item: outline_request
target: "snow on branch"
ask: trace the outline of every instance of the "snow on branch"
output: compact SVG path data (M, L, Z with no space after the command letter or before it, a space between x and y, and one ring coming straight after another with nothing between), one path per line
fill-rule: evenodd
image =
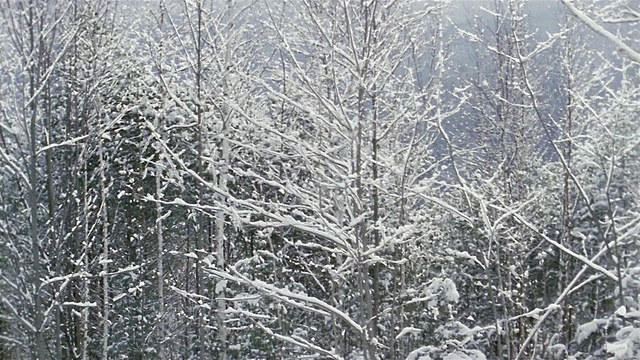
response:
M48 145L41 148L35 153L40 154L44 152L54 148L71 145L74 145L79 142L88 138L89 137L88 133L87 135L84 135L70 139L61 142Z
M27 349L28 349L28 345L27 345L20 341L13 338L1 335L0 336L0 340L4 341L5 342L14 344L22 348Z
M594 31L609 40L617 46L621 50L631 59L636 63L640 64L640 53L639 53L632 49L618 37L608 31L598 24L592 19L582 11L575 7L571 0L560 0L576 17Z
M238 272L233 266L229 269L233 274L229 273L213 268L206 269L206 271L215 276L249 286L265 293L270 296L283 300L310 311L322 314L332 314L342 319L358 332L363 333L364 329L347 314L331 305L315 297L294 293L285 289L282 289L262 281L249 279ZM300 302L293 302L290 300L295 300Z
M0 302L6 305L6 306L16 319L17 319L28 329L32 332L35 332L36 330L35 326L21 315L20 313L6 297L2 296L1 298L0 296Z
M589 259L569 249L563 245L552 239L543 233L537 230L534 225L525 220L523 217L518 214L514 213L513 216L520 222L531 230L535 232L540 236L546 241L568 255L572 257L595 270L603 274L612 280L616 282L618 281L618 277L610 271L599 265L595 263Z
M305 340L299 337L294 335L290 336L281 335L274 332L270 329L266 327L259 322L256 322L257 326L259 327L268 334L278 339L295 345L304 348L311 349L330 357L334 359L340 359L340 356L336 355L335 352L326 350L322 348L312 344Z
M528 345L534 338L546 320L557 308L555 305L560 305L565 298L577 287L582 285L577 285L579 280L586 272L590 267L586 264L584 264L580 271L574 276L572 281L567 285L563 291L557 298L552 305L548 306L546 310L542 316L540 316L537 322L521 346L521 349L514 359L518 360L523 357ZM608 246L603 246L597 254L590 259L591 264L599 258L607 252Z
M0 148L0 156L6 163L13 172L15 175L19 176L22 181L27 185L30 184L28 177L26 173L26 172L21 169L20 168L17 161L16 161L14 157L4 151L3 148Z

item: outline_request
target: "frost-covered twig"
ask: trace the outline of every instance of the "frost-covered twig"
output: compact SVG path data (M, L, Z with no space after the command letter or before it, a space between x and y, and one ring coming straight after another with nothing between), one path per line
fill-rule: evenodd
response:
M572 0L560 0L575 16L595 32L609 40L625 53L630 59L639 64L640 64L640 53L631 48L618 37L608 31L575 6Z
M230 273L213 268L208 268L205 270L215 276L232 281L243 284L264 292L269 295L275 295L283 299L295 299L311 306L306 309L316 312L327 314L332 314L342 319L356 331L362 334L363 328L348 315L335 307L315 297L294 293L288 290L282 289L274 285L258 280L252 280L241 274L232 266L230 269Z

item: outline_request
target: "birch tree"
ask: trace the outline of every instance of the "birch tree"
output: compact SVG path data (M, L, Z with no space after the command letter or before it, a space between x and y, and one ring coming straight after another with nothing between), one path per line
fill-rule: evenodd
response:
M542 209L551 209L556 205L549 205L547 201L539 202L533 197L510 210L502 200L498 214L503 220L513 216L515 221L544 242L534 248L534 242L524 248L532 248L531 254L542 263L547 281L537 281L541 269L531 263L525 263L530 275L537 274L525 283L530 287L541 286L539 291L552 302L544 311L544 316L525 327L524 334L520 328L521 348L506 349L508 358L529 357L538 350L547 356L561 356L568 353L566 345L573 333L584 347L585 331L592 323L582 328L573 323L574 318L585 316L584 309L579 310L568 305L567 297L582 287L590 288L592 284L596 288L590 292L594 297L588 300L600 312L602 306L611 308L610 300L624 305L623 287L619 282L623 277L619 263L606 261L607 255L615 259L621 255L616 248L615 231L606 230L595 222L588 226L591 235L583 235L583 248L577 247L576 229L586 225L579 225L582 221L602 216L594 213L596 200L590 197L601 198L600 206L604 212L607 196L589 192L587 183L593 183L582 176L594 174L594 170L585 170L575 151L582 147L582 135L592 132L581 126L589 126L585 120L594 114L591 110L598 109L603 105L600 101L610 95L598 96L601 91L613 93L606 81L590 81L600 76L607 77L603 72L588 61L577 64L575 59L588 58L595 52L591 51L576 55L576 47L584 46L583 37L566 29L548 36L548 40L528 43L526 35L514 28L502 44L511 44L512 48L506 53L497 46L486 48L500 56L507 55L505 60L520 81L505 83L507 91L516 91L520 100L515 101L503 95L495 97L507 107L529 114L527 123L531 130L527 131L526 146L537 146L531 140L531 133L542 134L547 151L545 167L549 169L548 175L541 174L543 183L533 177L516 182L519 187L526 183L527 188L539 188L530 195L543 194L555 197L563 213L547 210L542 213L535 211L526 204L536 201ZM565 103L559 119L557 106L562 106L547 95L542 89L552 84L543 82L538 59L545 59L550 49L558 44L559 39L567 39L562 43L572 45L561 50L566 52L563 71L570 71L561 87ZM554 312L562 317L565 344L552 334L545 340L538 341L540 326ZM510 316L511 320L529 318L528 312L545 304L523 302L522 316ZM507 28L514 20L523 19L517 16L518 12L510 11L504 15L504 21L497 22L498 27ZM560 280L557 292L545 288L549 277L556 273ZM524 244L514 225L503 233L513 241ZM555 224L554 218L561 219L564 229L554 232ZM585 280L581 278L589 269L598 273ZM474 42L480 39L473 33L463 33ZM467 190L471 196L480 199L475 190ZM575 271L567 271L566 264L573 264ZM563 173L565 178L563 187L558 186L564 182L557 176ZM489 207L498 210L497 203L488 203ZM498 76L499 81L504 81L512 76ZM498 199L500 191L488 198ZM606 283L597 282L601 277L607 278ZM559 259L557 264L550 254ZM582 70L589 74L581 77ZM544 71L557 71L551 67ZM557 312L561 303L563 311ZM624 94L634 93L625 89ZM524 222L523 213L529 220ZM534 249L545 249L541 253ZM500 16L497 11L492 16ZM490 181L495 182L495 175Z
M210 180L224 193L228 192L229 170L232 160L230 138L243 138L233 106L239 106L244 109L250 92L241 82L238 74L248 70L251 47L246 44L245 13L252 3L230 2L223 4L213 1L200 1L192 4L188 2L161 4L160 15L163 22L161 31L163 56L154 61L157 70L154 74L156 83L166 100L163 106L163 117L171 119L165 127L168 136L187 137L193 141L182 150L175 148L176 143L166 143L158 133L163 127L151 129L157 141L158 151L165 151L175 170L167 173L170 183L183 182L177 178L188 177L187 185L192 191L179 198L182 202L169 204L178 205L191 214L197 233L193 244L179 250L185 257L184 265L187 276L173 287L174 293L181 297L190 308L186 310L193 320L184 328L190 352L199 357L214 350L222 359L227 356L227 344L225 286L226 280L212 281L203 271L203 265L213 265L222 269L226 264L226 257L233 245L227 237L234 232L228 224L229 210L202 208L198 206L183 206L189 204L208 205L227 202L226 197L207 188ZM183 123L174 123L178 113ZM207 329L212 327L216 329L215 337ZM188 276L193 266L195 279ZM163 201L158 196L151 201ZM180 152L186 150L184 157Z
M286 306L302 301L302 312L314 311L331 317L331 333L338 335L331 346L300 340L300 335L308 325L298 320L285 327L294 330L293 334L284 334L264 325L265 331L293 345L333 357L361 355L365 358L375 358L403 329L381 331L389 326L387 315L410 300L404 299L394 306L380 289L392 287L390 250L419 230L408 224L404 227L389 227L385 222L391 219L398 196L390 187L401 182L401 177L415 179L416 183L404 185L402 190L415 200L416 193L428 191L427 174L433 173L427 149L434 133L428 129L439 115L436 106L438 96L436 74L442 64L438 44L422 44L419 33L401 30L428 26L440 8L428 6L415 14L402 17L419 4L410 3L385 4L378 2L359 4L339 1L324 3L302 1L286 8L270 3L266 9L268 27L278 46L269 69L269 81L255 78L259 86L266 87L271 103L269 121L245 116L269 132L272 152L283 161L278 167L268 167L243 173L265 186L274 187L285 196L282 203L261 205L252 198L246 205L266 220L250 221L245 225L296 230L300 235L285 235L282 249L290 248L298 258L295 264L305 269L293 284L263 283L246 275L242 269L232 265L230 275L211 270L215 275L255 288L264 294L271 294ZM420 59L432 65L431 73L412 61L412 54L422 54L431 45L435 48L433 58ZM434 308L441 301L455 301L453 293L441 288L442 292L427 297ZM273 244L266 253L278 258L282 252ZM416 175L408 174L407 162L419 168ZM423 86L418 86L419 76L425 76ZM313 237L293 240L305 233ZM259 152L255 147L244 146L248 151ZM402 149L412 140L413 144L408 151ZM319 272L312 270L321 266L327 269ZM404 169L394 164L403 160ZM303 167L294 165L292 161L302 162ZM430 292L426 286L417 291ZM354 295L348 288L358 288ZM399 27L394 20L402 20Z
M11 307L14 318L27 327L26 337L19 337L15 339L23 348L24 353L35 359L45 359L47 351L47 338L45 334L51 323L49 315L51 307L57 306L54 301L51 305L43 282L49 275L47 250L52 247L54 234L50 233L39 210L41 180L38 173L41 166L40 159L42 144L48 145L49 138L46 126L52 110L50 92L54 72L69 45L73 42L78 32L78 27L61 30L61 21L68 16L71 3L56 4L38 1L21 1L2 4L3 28L11 39L12 49L7 49L7 55L14 56L12 66L6 69L5 78L14 80L9 85L9 101L3 104L3 128L10 131L12 145L3 150L3 162L17 178L27 200L25 205L28 210L28 233L30 248L29 261L21 248L13 248L15 260L27 263L24 275L16 277L29 276L26 283L11 281L13 290L3 296L3 302ZM49 217L54 218L51 195L51 159L49 151L45 151L48 169ZM29 311L25 299L33 299L32 307ZM8 145L5 139L4 146Z

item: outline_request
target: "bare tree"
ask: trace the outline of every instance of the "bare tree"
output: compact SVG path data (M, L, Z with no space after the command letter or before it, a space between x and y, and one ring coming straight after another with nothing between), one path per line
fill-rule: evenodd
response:
M640 63L640 53L632 48L627 41L609 31L604 27L598 23L584 11L575 6L572 0L561 0L561 1L571 13L592 30L609 41L621 50L629 58L636 63ZM639 9L634 9L628 1L626 5L621 7L622 17L618 16L612 20L607 21L609 22L625 23L628 22L639 22L640 20Z

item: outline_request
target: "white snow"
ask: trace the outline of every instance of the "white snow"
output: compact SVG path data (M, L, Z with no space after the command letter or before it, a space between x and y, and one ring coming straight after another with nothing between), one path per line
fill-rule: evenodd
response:
M463 351L456 351L443 357L443 360L486 360L486 358L484 354L477 350L467 350Z
M605 325L607 321L606 319L596 319L584 324L583 324L578 327L576 332L575 341L580 344L590 337L594 333L598 331L599 327Z
M399 339L406 335L407 334L411 334L413 335L421 333L424 330L413 327L404 327L400 332L395 338L395 339Z
M220 294L224 292L226 288L227 280L224 280L224 279L217 282L215 288L215 292L216 294Z

